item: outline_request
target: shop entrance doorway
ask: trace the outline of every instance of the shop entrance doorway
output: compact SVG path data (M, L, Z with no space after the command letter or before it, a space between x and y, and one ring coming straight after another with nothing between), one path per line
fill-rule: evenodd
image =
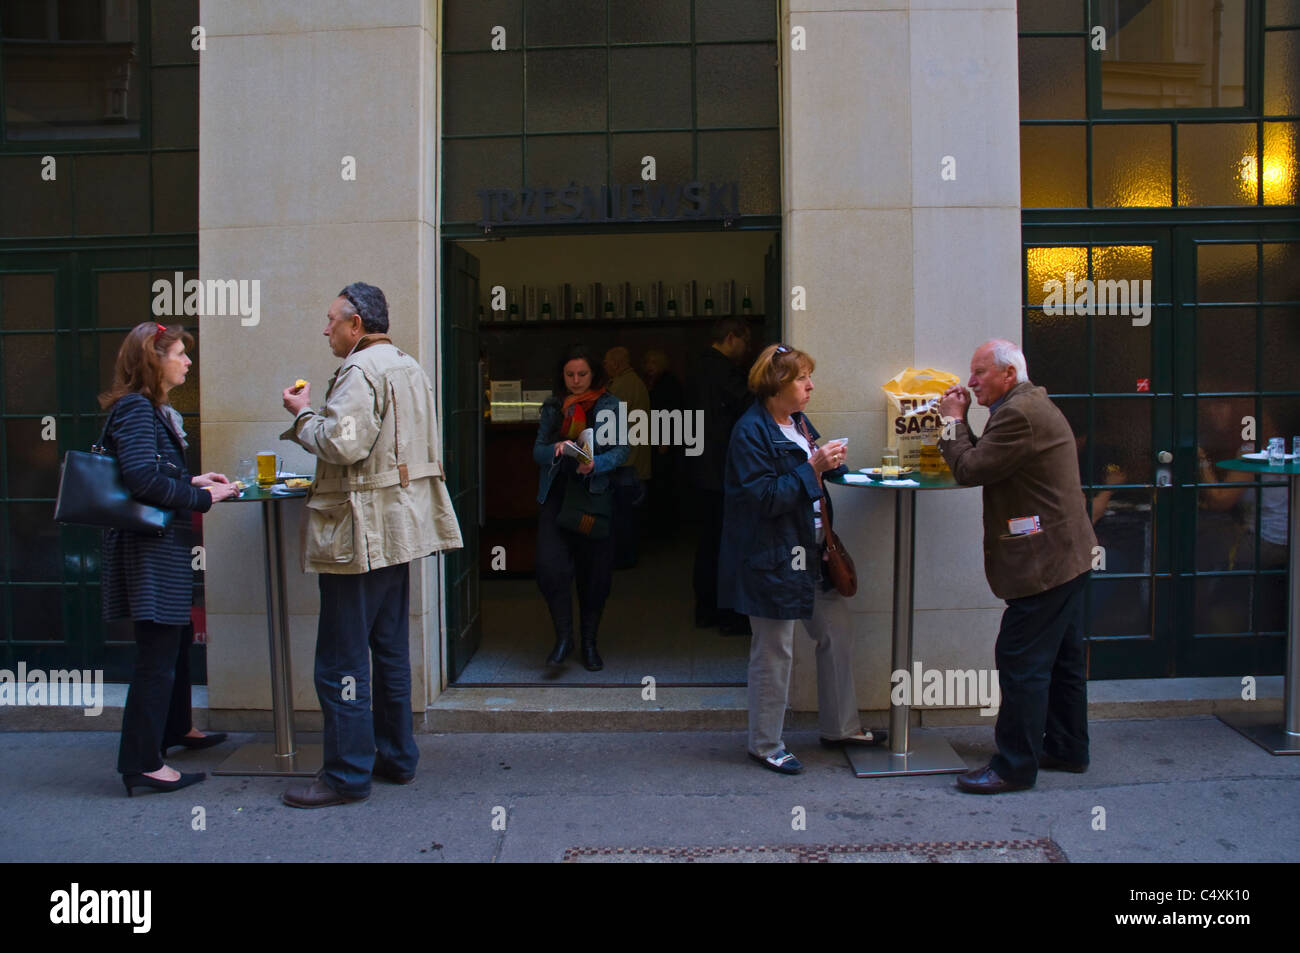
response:
M622 347L651 397L651 409L690 412L691 377L718 318L730 315L750 329L750 358L780 332L779 232L740 230L531 236L489 240L448 240L443 249L444 452L450 489L466 545L446 561L448 685L640 685L647 674L660 685L743 685L749 640L695 625L692 577L698 516L684 459L689 450L687 428L666 430L648 450L650 477L632 513L632 530L621 537L617 570L598 632L604 670L589 674L574 655L558 672L543 665L555 638L550 617L536 581L539 467L532 458L541 400L554 390L558 360L568 344L583 344L599 357Z

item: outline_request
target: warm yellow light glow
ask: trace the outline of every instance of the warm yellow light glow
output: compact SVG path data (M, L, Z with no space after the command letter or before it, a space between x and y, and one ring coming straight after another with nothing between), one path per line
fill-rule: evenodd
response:
M1264 181L1266 190L1271 190L1278 187L1291 178L1291 170L1283 157L1268 156L1264 164ZM1239 163L1239 177L1253 194L1258 184L1258 164L1255 154L1243 155Z
M1045 298L1044 283L1052 280L1065 282L1068 273L1072 273L1077 281L1081 281L1086 278L1088 269L1087 248L1082 246L1057 246L1053 247L1031 247L1026 251L1028 276L1027 300L1030 305L1041 305Z

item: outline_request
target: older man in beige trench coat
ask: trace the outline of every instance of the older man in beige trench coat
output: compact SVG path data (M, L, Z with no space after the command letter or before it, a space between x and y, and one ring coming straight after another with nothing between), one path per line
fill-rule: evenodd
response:
M334 355L345 360L330 382L323 410L311 409L309 384L283 391L284 407L296 415L292 427L282 435L318 458L303 528L303 569L319 573L321 601L314 677L323 717L324 748L323 769L312 784L289 788L282 797L287 805L306 808L323 807L366 799L374 776L402 785L414 779L418 756L412 726L408 620L409 602L409 562L435 552L462 547L462 539L443 476L433 388L419 364L388 338L388 306L381 290L359 281L344 288L329 307L325 332Z

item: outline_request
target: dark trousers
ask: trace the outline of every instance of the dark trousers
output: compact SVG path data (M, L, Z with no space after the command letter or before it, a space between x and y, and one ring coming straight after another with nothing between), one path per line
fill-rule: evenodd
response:
M601 616L611 588L617 527L612 528L610 536L600 540L593 540L560 528L557 519L563 501L565 476L557 478L540 510L537 539L536 576L539 588L548 606L557 639L573 636L572 591L576 580L581 618L581 637L585 640L595 641Z
M413 735L409 649L409 564L404 563L359 574L319 574L320 610L315 665L315 683L323 717L323 779L333 790L346 795L361 796L369 795L372 772L377 765L390 774L409 775L415 772L419 754Z
M614 505L612 533L614 540L613 565L614 569L625 569L634 567L638 560L638 551L643 508L648 489L647 482L641 481L633 467L620 467L611 477L612 491L614 495Z
M995 731L998 753L990 763L1000 777L1013 783L1034 784L1040 755L1045 752L1070 763L1089 763L1085 651L1083 633L1083 601L1088 572L1071 581L1036 595L1008 600L995 648L1001 696Z
M719 610L717 605L718 595L718 567L723 528L724 502L724 491L693 488L692 493L696 508L698 536L693 571L693 584L695 599L695 615L697 624L731 623L743 617L730 610Z
M163 767L162 745L175 745L191 728L189 648L192 638L189 625L165 625L147 621L136 621L134 625L137 650L135 666L124 709L118 759L118 771L124 775L154 772Z

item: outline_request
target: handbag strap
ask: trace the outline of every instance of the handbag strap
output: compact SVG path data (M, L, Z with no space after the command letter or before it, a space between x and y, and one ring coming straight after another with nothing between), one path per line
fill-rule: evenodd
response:
M815 473L819 487L821 491L823 528L825 537L829 540L831 536L833 519L833 510L830 503L829 494L820 473ZM801 415L799 422L800 429L809 446L810 454L816 451L817 445L812 436L805 417Z

